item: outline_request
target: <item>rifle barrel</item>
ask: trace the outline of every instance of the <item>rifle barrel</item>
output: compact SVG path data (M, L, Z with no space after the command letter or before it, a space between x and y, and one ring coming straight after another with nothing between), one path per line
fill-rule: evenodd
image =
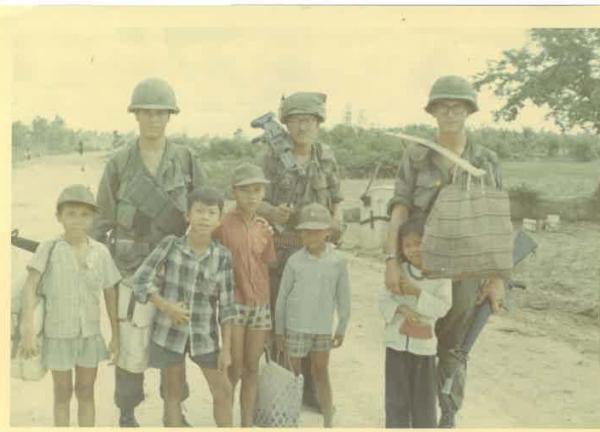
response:
M16 247L34 253L39 245L39 242L29 239L17 236L11 236L11 244Z

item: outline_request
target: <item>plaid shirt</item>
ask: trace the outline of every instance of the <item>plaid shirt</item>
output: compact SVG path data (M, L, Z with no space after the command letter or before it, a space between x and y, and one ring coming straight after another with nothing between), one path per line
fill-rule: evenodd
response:
M160 346L173 352L184 353L188 338L190 342L190 351L192 356L213 352L219 350L219 326L235 317L233 297L233 280L232 261L230 252L217 242L213 240L206 251L199 257L186 243L186 237L168 236L162 240L141 265L133 277L133 288L137 301L146 304L151 294L158 293L166 300L173 303L185 303L190 311L190 319L188 323L176 326L166 315L158 311L153 325L152 340ZM153 284L157 276L161 283Z

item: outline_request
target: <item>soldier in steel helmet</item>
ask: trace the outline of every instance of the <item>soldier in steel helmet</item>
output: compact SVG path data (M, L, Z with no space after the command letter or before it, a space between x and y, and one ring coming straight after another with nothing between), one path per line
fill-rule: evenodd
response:
M385 277L386 288L401 295L407 279L395 254L398 229L409 217L417 214L428 215L441 187L450 182L453 164L436 152L419 145L412 145L405 153L401 162L395 185L395 193L389 204L391 217L387 240L385 246L387 251ZM439 403L441 410L440 427L454 427L456 414L463 402L466 374L466 360L460 358L457 354L478 304L489 300L494 311L498 310L504 287L502 279L491 279L487 281L473 280L452 281L452 306L446 316L436 323L436 333L438 340L438 388L442 390L442 384L458 366L449 395L439 391ZM467 160L473 165L489 172L486 181L491 185L501 188L501 178L496 155L472 140L467 134L466 123L470 115L478 111L477 96L471 84L462 77L454 76L443 76L433 84L425 110L434 117L438 125L436 142Z
M339 233L339 225L337 215L338 205L343 199L340 189L340 182L337 162L330 147L318 140L319 126L326 119L325 111L326 95L321 93L307 92L298 92L286 97L282 98L279 111L280 121L285 124L293 143L293 156L300 169L295 171L287 170L278 155L270 151L266 155L263 162L263 171L270 182L266 187L265 199L258 213L274 225L281 227L281 231L276 232L274 239L277 257L277 266L271 270L271 306L275 305L281 277L287 258L302 247L302 242L295 228L300 210L305 204L318 203L325 206L334 218L334 231ZM310 377L310 364L307 360L303 365L305 380L305 402L318 409L318 406Z
M121 147L108 161L99 186L97 200L99 213L92 227L92 237L107 242L117 265L124 277L119 287L120 354L115 367L115 403L120 409L119 425L123 427L139 427L134 412L136 406L144 399L143 388L144 371L147 366L147 351L151 327L149 323L137 317L151 311L136 303L131 293L131 277L146 257L166 235L182 235L186 229L185 215L188 194L193 188L202 184L205 176L200 166L188 148L170 143L165 136L165 131L172 114L179 112L174 91L168 83L159 78L149 78L140 82L134 89L128 111L134 114L139 127L139 136L137 140ZM184 399L188 392L186 385Z

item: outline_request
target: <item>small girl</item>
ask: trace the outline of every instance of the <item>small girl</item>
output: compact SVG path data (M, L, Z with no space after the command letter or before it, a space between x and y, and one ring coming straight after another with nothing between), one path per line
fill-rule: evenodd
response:
M54 426L70 426L70 402L74 388L78 403L78 426L94 426L95 420L94 387L98 363L108 357L107 347L100 331L100 294L103 290L112 330L112 337L108 349L116 359L119 345L115 285L120 281L120 275L106 247L86 235L97 210L93 194L84 185L75 185L65 188L58 199L56 217L63 226L64 234L55 240L42 242L28 266L28 275L23 290L23 316L22 321L23 335L21 347L23 356L37 355L38 349L33 328L33 314L36 293L42 274L44 275L40 290L45 299L45 313L43 339L41 350L43 366L51 370L54 384ZM72 370L75 369L75 382L73 386Z
M435 360L437 342L434 331L436 320L444 316L450 308L452 300L451 283L449 279L426 280L421 276L422 265L420 249L424 228L424 217L412 217L400 227L397 242L397 254L406 275L401 282L402 294L396 294L384 289L380 296L379 307L386 323L384 339L386 346L385 373L385 406L386 428L437 428L436 407L436 383Z

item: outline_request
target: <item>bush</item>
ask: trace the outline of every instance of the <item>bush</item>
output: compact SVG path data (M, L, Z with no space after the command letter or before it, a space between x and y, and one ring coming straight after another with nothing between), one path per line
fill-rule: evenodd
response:
M579 139L571 148L570 155L576 160L582 162L586 162L591 161L597 159L600 155L600 150L598 142L596 140L584 139Z

